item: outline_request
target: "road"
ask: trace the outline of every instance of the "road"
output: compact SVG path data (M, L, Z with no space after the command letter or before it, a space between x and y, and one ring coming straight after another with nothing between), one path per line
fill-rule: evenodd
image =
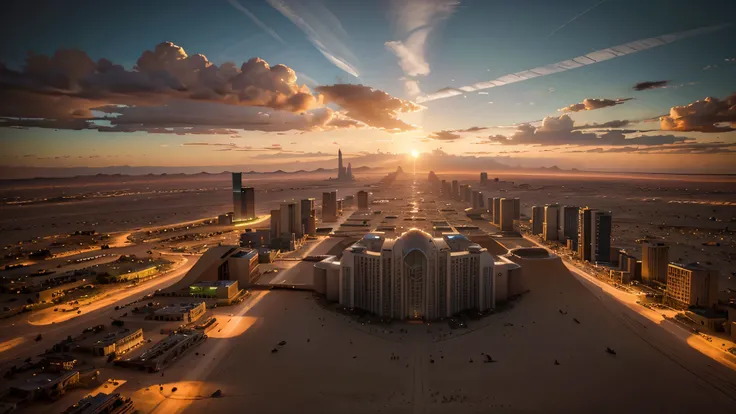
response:
M54 344L65 338L69 335L79 333L85 327L101 324L107 324L117 313L113 307L125 304L177 282L196 262L196 258L188 257L182 257L183 262L179 267L160 277L144 282L137 286L116 292L103 299L81 307L82 313L71 312L65 313L53 312L53 308L27 314L9 319L0 324L0 356L2 360L0 367L4 368L17 363L30 356L38 355ZM44 338L36 343L35 339L40 333Z
M595 293L595 288L599 289L623 306L653 322L679 340L730 369L736 371L736 357L725 350L719 348L699 335L695 335L684 327L663 317L661 313L643 306L637 303L638 297L634 294L622 291L587 273L568 261L563 259L564 264L581 283ZM554 254L554 252L530 238L524 238Z

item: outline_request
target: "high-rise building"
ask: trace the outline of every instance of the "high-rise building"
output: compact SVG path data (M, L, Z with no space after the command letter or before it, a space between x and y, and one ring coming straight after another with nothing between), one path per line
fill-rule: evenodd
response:
M337 203L337 194L336 190L331 192L323 192L322 203L322 222L333 222L337 221L338 210Z
M642 244L642 281L646 283L650 283L654 281L662 283L667 283L668 264L669 263L668 252L669 248L666 244L661 242L647 241Z
M473 191L472 186L468 185L466 185L464 192L464 201L471 203L472 201L472 195Z
M345 177L345 171L343 165L343 159L341 149L339 149L338 152L338 180L342 181Z
M281 214L280 209L270 210L270 237L273 239L281 237Z
M533 206L532 208L531 229L531 233L535 235L543 234L544 230L544 226L545 206Z
M500 225L501 210L500 203L501 197L493 197L492 212L492 223L498 226Z
M460 195L459 184L457 180L453 180L451 184L452 198L456 200L460 200Z
M241 220L251 220L256 218L255 207L255 189L252 187L243 187L241 190Z
M578 253L580 260L594 262L609 262L611 239L612 217L611 213L593 209L587 208L579 210L579 214Z
M471 191L471 207L474 209L476 209L480 207L479 199L479 195L482 193L475 191Z
M481 172L480 175L480 185L483 186L487 186L488 176L487 172Z
M395 239L385 238L383 233L371 233L344 251L340 261L339 294L339 303L348 308L359 308L385 318L420 320L434 320L451 316L468 309L484 311L495 307L494 259L486 249L469 241L463 234L446 234L441 238L434 238L429 234L417 229L411 229Z
M699 263L693 263L685 265L674 263L670 263L667 270L666 297L682 306L711 307L717 304L718 286L718 282L719 272L705 267Z
M302 219L300 209L300 203L296 202L283 202L280 206L280 222L281 220L280 228L282 237L290 238L293 235L298 238L303 236Z
M479 204L477 208L479 208L483 209L485 206L483 193L479 191L478 194L478 202Z
M353 180L352 168L351 163L348 163L347 169L346 172L346 176L347 180Z
M368 192L363 190L359 190L357 194L358 205L358 209L368 209L369 202L368 201Z
M564 242L568 239L573 239L577 241L578 235L579 208L575 206L562 206L559 210L559 220L558 218L559 232L558 237L561 242Z
M233 220L241 220L243 215L242 208L242 173L238 172L234 172L232 175L232 182L233 204Z
M515 204L514 199L510 198L501 198L499 203L500 207L499 222L500 230L506 232L510 232L514 231L514 218Z
M521 220L520 219L521 209L520 199L519 198L515 198L513 199L514 203L514 206L513 219L517 221Z
M543 239L547 241L552 241L558 239L558 215L559 205L555 204L551 204L544 207L544 216L543 235Z
M304 233L310 235L315 235L308 230L310 219L315 216L315 198L308 198L300 200L300 223Z

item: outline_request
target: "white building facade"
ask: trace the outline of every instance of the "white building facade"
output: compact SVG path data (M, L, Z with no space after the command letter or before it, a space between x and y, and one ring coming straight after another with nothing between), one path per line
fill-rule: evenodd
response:
M471 310L484 311L495 307L494 257L485 249L471 242L462 234L446 234L439 238L434 238L429 234L417 229L411 229L395 239L388 239L381 233L371 233L345 251L340 262L339 301L343 306L362 309L386 318L401 319L433 320L452 316L462 311Z

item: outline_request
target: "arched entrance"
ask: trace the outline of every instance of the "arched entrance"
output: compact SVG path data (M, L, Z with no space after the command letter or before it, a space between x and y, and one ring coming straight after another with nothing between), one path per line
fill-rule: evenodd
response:
M413 319L420 320L425 318L426 306L426 288L425 277L427 273L427 257L419 250L416 249L409 252L404 259L404 277L407 295L407 315L408 319Z

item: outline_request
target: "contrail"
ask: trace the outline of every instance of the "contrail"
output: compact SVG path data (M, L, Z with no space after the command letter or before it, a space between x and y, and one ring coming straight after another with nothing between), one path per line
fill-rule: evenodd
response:
M255 24L267 33L276 40L282 44L286 45L285 41L272 29L259 19L251 12L246 8L240 4L239 4L237 0L228 0L229 3L235 8L243 13Z
M556 29L546 37L550 37L560 30L562 29L579 18L590 12L601 4L607 1L608 0L601 0L601 1L584 11L578 14L568 21Z
M598 63L607 60L645 50L669 44L687 38L717 31L730 26L730 23L705 27L639 40L616 46L599 50L588 54L571 59L527 70L505 75L496 79L457 88L444 88L434 93L419 97L415 100L419 103L460 95L470 92L477 91L548 75Z

